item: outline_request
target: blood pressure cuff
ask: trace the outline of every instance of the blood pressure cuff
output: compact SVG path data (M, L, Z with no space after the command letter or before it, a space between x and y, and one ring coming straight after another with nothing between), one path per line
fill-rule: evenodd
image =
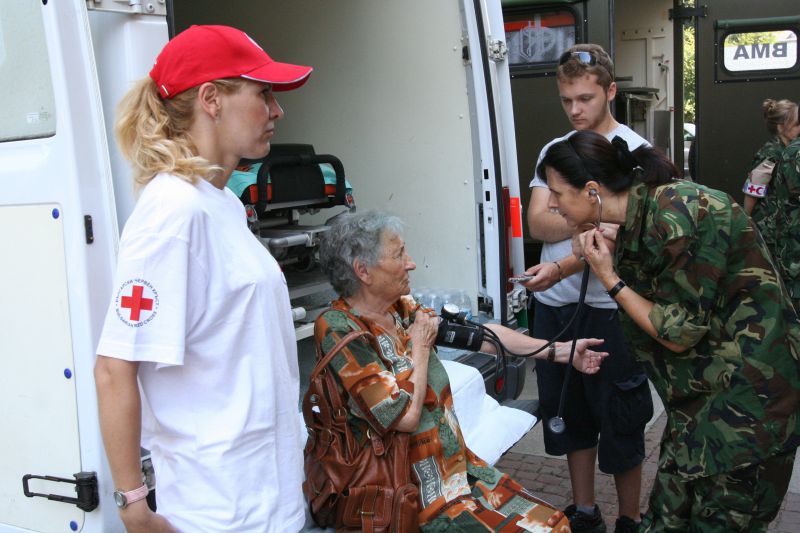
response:
M747 195L758 198L764 198L767 194L769 184L772 178L772 173L775 166L775 162L769 159L765 159L751 171L743 187L743 192Z

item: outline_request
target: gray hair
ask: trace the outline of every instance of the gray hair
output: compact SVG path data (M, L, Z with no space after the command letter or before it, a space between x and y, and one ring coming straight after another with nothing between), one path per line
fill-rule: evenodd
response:
M365 213L353 214L346 213L336 217L329 231L325 232L320 239L319 257L321 268L338 294L343 297L349 297L356 293L362 285L354 270L353 263L357 259L368 266L374 266L379 260L382 252L381 239L385 233L390 236L402 236L403 224L399 218L393 215L376 211L370 211Z

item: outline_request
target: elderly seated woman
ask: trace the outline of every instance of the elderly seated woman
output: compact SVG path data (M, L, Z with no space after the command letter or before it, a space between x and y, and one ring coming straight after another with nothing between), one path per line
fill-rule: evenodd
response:
M409 271L416 267L405 249L400 219L376 212L340 216L323 239L320 250L321 265L340 297L315 323L315 339L324 355L342 338L354 330L367 329L377 337L385 359L393 363L389 369L363 336L352 342L333 359L331 366L348 399L348 422L361 436L370 428L382 435L391 430L411 433L409 451L414 480L421 489L419 522L422 531L477 531L540 531L551 528L557 531L568 531L568 522L561 513L529 493L520 485L479 458L466 447L455 412L447 374L433 347L439 321L432 310L420 307L409 295ZM578 340L573 365L582 372L596 373L605 354L589 349L603 341L596 339ZM546 341L531 338L499 325L489 325L507 347L516 352L530 351L542 347ZM555 361L568 361L570 343L556 343ZM482 349L489 351L495 349L486 342Z

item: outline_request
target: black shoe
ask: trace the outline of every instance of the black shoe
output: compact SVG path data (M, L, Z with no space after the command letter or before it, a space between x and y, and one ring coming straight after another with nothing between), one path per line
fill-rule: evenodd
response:
M571 504L564 511L565 516L570 520L570 527L573 533L606 533L606 526L603 520L599 507L595 504L593 512L591 515L578 511L575 505Z
M632 519L626 516L621 516L616 520L615 529L615 533L636 533L639 529L640 522L636 522Z

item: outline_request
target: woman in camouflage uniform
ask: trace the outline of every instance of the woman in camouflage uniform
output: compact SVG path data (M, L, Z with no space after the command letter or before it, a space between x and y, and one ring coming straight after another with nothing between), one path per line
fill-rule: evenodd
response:
M777 211L774 229L775 255L783 275L783 280L791 296L796 310L800 310L800 136L788 145L782 153L776 169L770 195L774 195L776 204L781 207Z
M368 330L374 334L382 355L363 337L352 342L332 360L331 365L348 398L348 423L363 446L371 445L367 436L369 429L383 435L393 430L411 433L409 452L414 479L420 488L420 523L422 532L467 531L492 531L503 532L544 531L569 532L569 523L564 514L536 498L516 482L475 455L466 447L454 408L448 376L433 347L438 321L431 309L423 308L408 296L410 289L408 272L416 267L405 249L399 218L369 211L365 214L339 216L323 238L320 249L320 263L340 297L315 322L315 339L323 354L353 330ZM595 374L604 355L588 349L603 342L597 339L579 340L573 366L584 372ZM546 341L531 338L499 325L491 325L508 349L527 352L542 347ZM568 360L571 342L559 342L551 352L552 360L563 363ZM483 350L492 352L491 346L485 342ZM543 351L538 357L549 357Z
M744 198L743 208L752 218L765 240L770 251L776 257L775 238L775 220L781 205L777 200L770 183L774 166L779 162L785 147L800 134L800 122L798 122L798 105L794 102L785 99L777 101L767 98L762 105L762 111L768 130L772 136L756 153L750 166L751 170L743 186Z
M639 148L631 154L623 140L616 138L610 144L602 135L580 131L567 140L553 145L542 162L551 192L550 204L577 228L598 220L621 225L613 245L595 228L579 234L574 238L576 253L584 257L620 308L627 339L665 404L668 420L662 440L659 468L641 531L764 531L776 515L790 480L796 447L800 444L798 417L800 406L800 324L763 242L749 217L728 195L695 183L674 178L679 174L670 161L651 148Z

